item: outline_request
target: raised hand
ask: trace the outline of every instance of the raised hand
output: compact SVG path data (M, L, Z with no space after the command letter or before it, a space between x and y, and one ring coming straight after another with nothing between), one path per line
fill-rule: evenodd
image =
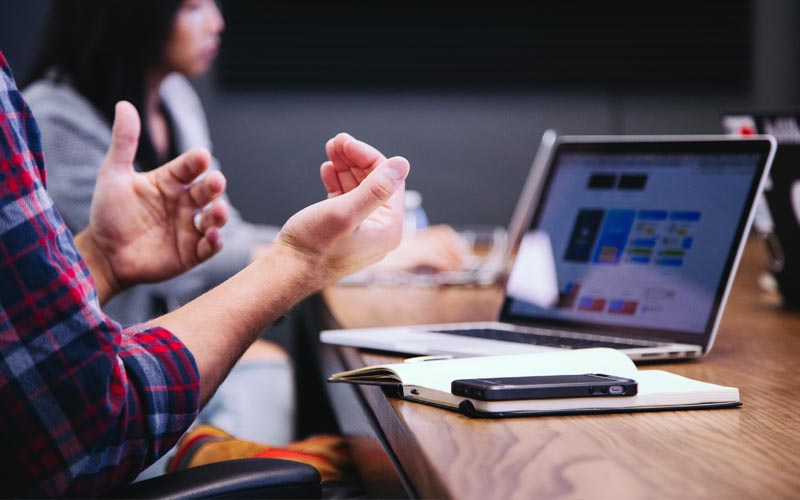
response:
M133 167L140 130L140 122L136 110L130 103L121 102L117 104L111 144L106 157L98 173L90 214L90 225L75 239L79 249L89 264L99 290L102 301L122 289L135 283L159 281L180 274L217 253L223 247L219 230L227 220L228 208L224 202L216 199L225 191L225 179L220 172L214 171L200 177L208 168L211 155L204 149L193 150L148 173L137 173Z
M395 271L412 271L428 267L433 271L453 271L462 269L469 252L456 232L450 226L438 225L407 237L379 263L369 269L376 271L388 270ZM321 165L321 177L329 197L335 197L355 189L385 158L377 149L354 138L343 132L327 142L325 151L330 159Z
M385 158L378 150L346 134L339 134L325 145L329 160L321 165L321 177L328 194L329 199L305 208L290 218L283 227L275 243L291 250L314 271L309 279L315 280L315 286L322 287L381 259L401 241L403 220L405 180L410 168L406 159L401 157Z
M350 191L356 187L382 162L386 160L385 156L375 148L343 132L326 142L325 150L329 160L322 164L320 170L322 181L330 198Z
M380 259L399 242L402 234L404 185L410 166L404 158L396 157L387 160L375 149L345 134L340 134L328 145L332 159L322 169L322 177L330 198L301 210L289 219L268 249L241 271L200 297L153 321L178 336L193 353L201 378L201 402L208 399L233 363L265 327L308 295Z

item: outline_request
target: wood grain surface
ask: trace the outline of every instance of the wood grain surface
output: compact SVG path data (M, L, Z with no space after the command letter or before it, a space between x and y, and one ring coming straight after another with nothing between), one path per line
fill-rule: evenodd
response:
M740 409L522 418L496 420L470 419L454 412L387 397L375 387L359 388L416 494L424 498L799 498L800 490L800 313L782 309L779 296L762 290L757 284L764 260L761 242L749 241L712 351L702 360L642 365L740 389L743 405ZM492 319L500 305L501 291L497 288L402 289L389 287L333 287L324 292L325 301L340 327L356 327ZM342 347L339 351L348 368L399 360L393 357Z

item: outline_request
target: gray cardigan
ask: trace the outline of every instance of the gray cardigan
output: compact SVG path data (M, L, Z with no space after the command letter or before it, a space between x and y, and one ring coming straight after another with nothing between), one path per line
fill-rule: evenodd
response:
M26 88L24 95L39 125L45 157L48 190L58 207L68 227L75 233L88 226L91 200L97 173L110 143L111 127L101 114L69 84L43 79ZM223 250L207 262L180 276L158 284L139 285L120 294L108 303L104 310L112 317L125 325L149 320L154 312L152 306L156 297L166 300L169 309L175 308L223 281L246 265L252 248L256 243L272 241L279 228L247 223L231 205L229 221L222 230L224 245ZM183 152L198 146L212 149L206 118L198 97L191 85L184 77L174 74L163 81L160 94L174 121L177 150ZM212 168L219 169L218 160L212 159Z

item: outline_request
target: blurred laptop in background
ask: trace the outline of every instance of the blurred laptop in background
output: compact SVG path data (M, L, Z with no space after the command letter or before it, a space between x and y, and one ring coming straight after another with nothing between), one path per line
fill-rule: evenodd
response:
M346 285L387 284L421 286L467 285L485 286L500 282L507 276L514 251L519 244L525 229L526 220L533 205L532 199L556 138L556 132L548 129L543 134L523 189L518 199L508 227L497 227L490 229L473 228L460 230L459 233L470 251L464 269L458 271L442 272L416 272L394 271L375 272L369 269L344 278L338 284ZM417 192L408 190L406 198L407 218L412 219L412 226L421 217L417 214L421 209L421 198Z
M766 288L776 288L784 298L785 305L800 308L800 109L786 110L759 110L728 112L723 115L722 122L725 133L737 136L748 136L756 134L769 134L775 137L778 144L770 174L757 210L754 229L765 242L769 256L767 280L762 279L762 285Z

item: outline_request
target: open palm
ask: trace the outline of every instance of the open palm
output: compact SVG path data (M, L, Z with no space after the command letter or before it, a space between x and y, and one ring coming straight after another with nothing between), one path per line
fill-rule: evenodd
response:
M299 251L321 275L321 282L325 284L361 269L383 258L387 252L398 245L402 232L403 205L405 181L409 168L408 161L401 157L385 158L378 150L346 134L339 134L325 145L329 160L322 164L320 173L329 198L305 208L290 218L283 227L276 242L285 244Z
M117 105L111 145L98 175L90 213L89 235L93 243L105 258L114 278L121 287L140 282L151 282L173 277L209 258L221 249L222 244L219 229L227 221L228 206L218 198L225 190L225 180L220 172L214 171L200 177L207 169L210 161L209 153L204 149L193 150L150 172L144 173L136 172L133 167L140 130L139 117L134 107L125 101ZM197 213L201 214L198 225L193 222Z

